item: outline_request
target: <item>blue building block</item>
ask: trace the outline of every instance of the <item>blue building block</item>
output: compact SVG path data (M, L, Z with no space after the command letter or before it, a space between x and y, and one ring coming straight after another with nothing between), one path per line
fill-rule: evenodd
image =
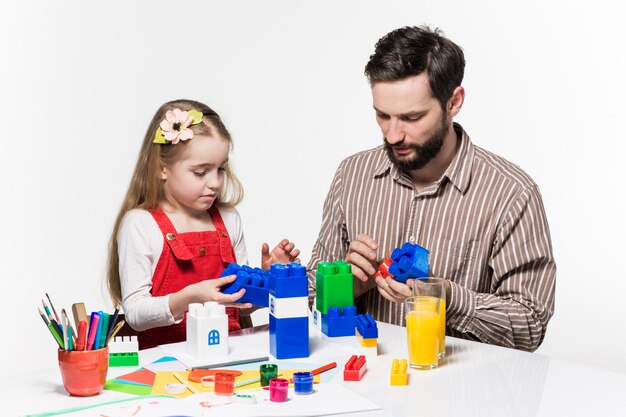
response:
M221 291L226 294L232 294L238 291L242 288L246 290L245 294L237 301L243 303L248 302L254 305L262 307L268 307L270 272L257 268L252 268L246 265L241 266L235 263L231 263L223 271L221 276L236 275L236 280L231 283L221 287Z
M367 339L378 338L378 330L376 322L370 314L365 314L363 315L358 315L356 319L356 328L359 333L361 337Z
M406 282L408 278L424 278L428 276L429 268L428 256L429 251L422 247L416 244L412 244L407 242L400 248L394 249L391 255L392 262L389 267L389 273L393 275L396 280L402 282Z
M356 318L356 306L346 306L342 308L338 307L328 307L328 314L322 314L322 332L330 337L354 336L355 332Z
M308 280L305 267L297 263L291 263L286 265L275 264L270 267L269 291L270 297L269 327L270 343L270 353L277 359L303 358L309 356L308 289Z
M270 353L277 359L303 358L309 356L309 346L308 317L286 318L279 319L270 314L269 319L270 349Z
M286 265L280 264L274 264L270 266L269 288L272 295L278 298L301 297L308 297L308 279L306 273L306 267L298 263L290 263Z

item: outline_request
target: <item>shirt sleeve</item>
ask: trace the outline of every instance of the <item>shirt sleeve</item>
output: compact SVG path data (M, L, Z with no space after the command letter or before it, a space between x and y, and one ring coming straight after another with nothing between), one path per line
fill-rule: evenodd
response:
M309 285L309 302L311 306L315 295L316 286L315 277L315 270L319 262L324 261L332 262L346 258L349 247L349 243L345 221L344 211L342 205L342 170L344 163L342 162L336 172L323 206L322 223L319 235L313 247L311 258L307 266Z
M491 284L491 293L481 293L473 291L451 282L451 295L447 311L449 327L472 336L483 342L530 351L536 350L541 343L545 335L547 324L554 311L554 298L556 271L548 225L541 197L538 188L534 186L520 192L518 196L512 201L498 230L492 249L489 265L493 272Z
M123 219L117 237L119 261L119 268L122 296L122 305L125 315L125 319L131 327L138 331L165 326L177 323L169 309L169 295L153 297L150 292L152 288L152 278L163 247L163 237L158 226L150 213L144 210L135 209L129 211Z
M226 208L220 207L219 210L225 225L229 233L231 239L231 243L234 251L237 263L241 265L248 265L248 258L242 223L241 217L238 211L234 208Z

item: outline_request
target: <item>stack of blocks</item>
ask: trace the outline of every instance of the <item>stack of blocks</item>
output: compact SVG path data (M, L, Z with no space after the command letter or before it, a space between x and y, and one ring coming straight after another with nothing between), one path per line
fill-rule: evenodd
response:
M355 334L357 338L361 343L363 347L377 347L378 330L377 325L375 321L372 316L368 314L363 315L358 315L356 319L356 327Z
M400 248L394 249L391 255L391 262L388 266L388 273L392 275L396 280L404 283L410 278L424 278L428 276L429 268L429 264L428 259L429 251L422 247L416 244L412 244L407 242Z
M300 358L309 356L308 290L308 280L305 267L297 263L291 263L286 265L278 264L273 264L270 269L269 290L269 318L270 352L276 359Z
M138 355L138 343L137 336L115 336L112 341L108 344L109 350L109 366L113 367L118 366L136 366L139 364Z
M269 293L269 282L270 272L262 270L261 268L252 268L246 265L241 266L235 263L231 263L223 271L221 277L232 275L236 275L236 280L231 283L221 287L221 291L226 294L232 294L238 291L242 288L246 290L243 296L237 301L243 303L250 303L257 306L264 307L268 307Z
M199 358L207 358L228 356L229 351L228 336L228 317L225 310L225 306L219 304L215 302L207 302L203 304L197 303L190 304L188 310L186 317L187 351L192 355Z
M316 308L315 317L317 325L321 321L321 329L323 333L330 337L345 336L350 336L354 334L356 319L356 308L354 307L353 284L353 278L350 264L344 261L337 261L333 263L324 262L318 263L316 278Z

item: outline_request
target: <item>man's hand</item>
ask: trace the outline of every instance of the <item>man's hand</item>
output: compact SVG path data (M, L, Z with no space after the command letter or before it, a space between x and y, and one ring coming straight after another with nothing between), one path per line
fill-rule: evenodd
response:
M376 282L379 291L382 296L387 299L394 302L400 303L404 302L406 298L412 297L412 287L404 283L397 281L390 277L385 278L381 277L376 277Z
M356 237L350 244L346 261L352 265L352 272L353 276L364 283L373 278L378 269L378 266L376 258L377 243L369 236L361 234Z

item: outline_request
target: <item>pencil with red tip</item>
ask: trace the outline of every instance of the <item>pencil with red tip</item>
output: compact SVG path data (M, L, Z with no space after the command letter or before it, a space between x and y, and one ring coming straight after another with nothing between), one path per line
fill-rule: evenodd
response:
M331 362L333 363L330 363L310 371L313 375L317 375L328 370L335 368L337 365L337 363L335 362ZM293 379L290 379L289 382L292 383L293 383Z
M337 362L333 362L315 369L311 371L313 375L316 375L331 369L336 367L337 366Z

